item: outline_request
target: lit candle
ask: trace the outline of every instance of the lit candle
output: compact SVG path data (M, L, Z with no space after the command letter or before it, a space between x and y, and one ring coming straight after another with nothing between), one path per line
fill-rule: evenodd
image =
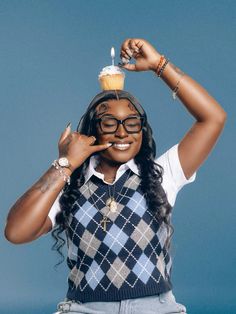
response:
M112 65L114 66L115 50L113 46L111 49L111 51Z

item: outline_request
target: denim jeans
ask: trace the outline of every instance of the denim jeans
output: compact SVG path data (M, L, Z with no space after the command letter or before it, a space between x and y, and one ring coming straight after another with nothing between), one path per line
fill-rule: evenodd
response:
M70 314L74 313L79 314L165 314L182 313L186 313L186 307L179 303L177 303L173 294L172 291L168 291L168 292L158 295L151 296L133 299L129 299L120 301L112 302L94 302L78 303L74 301L70 301L65 299L65 301L59 303L57 306L58 311L53 314L61 314L65 313Z

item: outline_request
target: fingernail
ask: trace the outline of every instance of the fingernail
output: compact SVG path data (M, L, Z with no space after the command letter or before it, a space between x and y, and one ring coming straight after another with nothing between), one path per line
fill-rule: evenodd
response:
M125 64L129 63L129 60L123 57L122 58L122 63Z
M113 143L107 143L108 148L109 147L113 145Z
M128 54L131 58L133 53L130 49L126 49L127 54Z
M71 127L71 123L70 121L66 127L67 128Z

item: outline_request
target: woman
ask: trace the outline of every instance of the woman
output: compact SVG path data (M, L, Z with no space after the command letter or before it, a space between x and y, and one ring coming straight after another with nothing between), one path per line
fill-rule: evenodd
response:
M172 292L171 273L170 239L172 234L171 213L178 192L184 185L194 181L196 171L209 154L222 130L226 119L226 114L217 102L197 83L173 65L144 39L126 39L121 46L122 67L130 71L153 71L169 86L173 93L173 98L177 96L196 121L180 142L156 159L155 141L144 110L137 100L129 93L122 91L104 91L94 98L80 122L77 132L72 132L69 124L59 139L59 157L50 168L16 203L9 212L5 232L6 238L13 243L24 243L32 241L54 229L52 234L56 239L59 252L64 242L60 235L64 229L67 237L68 253L67 263L70 269L68 280L69 287L66 299L58 305L58 313L144 313L186 313L186 308L181 304L176 302ZM128 64L131 58L135 59L135 64Z

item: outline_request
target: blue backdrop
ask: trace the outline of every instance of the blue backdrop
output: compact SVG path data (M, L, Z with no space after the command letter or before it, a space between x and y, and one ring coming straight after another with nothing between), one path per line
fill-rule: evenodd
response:
M171 61L202 84L221 104L228 114L226 127L213 152L198 172L196 182L186 187L178 196L173 216L175 231L173 239L173 255L174 261L173 274L174 292L178 300L186 305L189 313L236 313L236 276L235 265L236 255L235 240L236 208L234 202L236 173L235 168L235 113L235 57L236 1L223 1L155 0L136 1L46 0L0 0L0 53L1 167L1 262L0 313L22 314L51 313L56 310L56 304L64 298L66 291L67 269L65 263L56 272L52 268L59 258L51 249L53 242L50 234L32 243L16 246L4 240L3 231L8 210L18 197L39 178L57 156L57 142L61 132L71 120L73 129L93 96L99 92L97 76L103 66L110 64L110 47L114 46L118 55L120 44L128 37L138 37L147 39L162 53L169 57ZM159 154L180 140L193 123L193 119L179 101L174 102L167 86L150 72L134 73L126 72L126 89L135 95L146 109L155 134Z

